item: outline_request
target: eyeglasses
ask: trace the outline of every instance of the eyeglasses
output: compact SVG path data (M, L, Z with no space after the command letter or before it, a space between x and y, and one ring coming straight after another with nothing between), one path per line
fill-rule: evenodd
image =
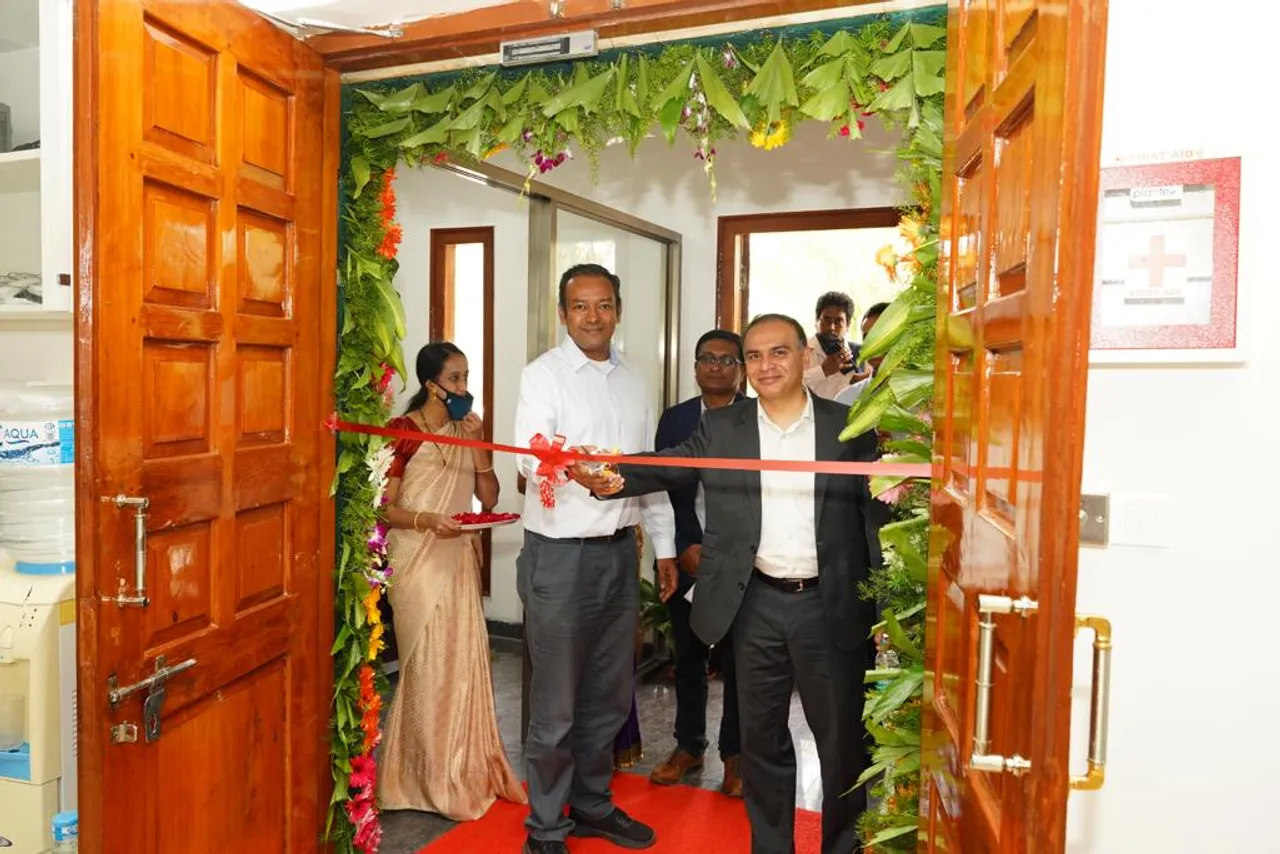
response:
M697 364L704 367L710 367L714 365L718 365L724 368L729 369L742 365L742 361L734 357L726 355L718 356L710 354L703 354L695 358Z

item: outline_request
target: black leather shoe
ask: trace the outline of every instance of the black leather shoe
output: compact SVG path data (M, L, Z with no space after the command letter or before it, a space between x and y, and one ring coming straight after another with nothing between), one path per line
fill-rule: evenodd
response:
M570 832L572 836L601 838L621 847L632 849L643 849L651 847L656 842L656 835L652 828L633 819L620 809L615 807L613 811L601 819L588 818L574 810L570 809L569 818L576 824Z
M530 836L527 838L522 850L522 854L568 854L568 849L564 841L558 840L539 840Z

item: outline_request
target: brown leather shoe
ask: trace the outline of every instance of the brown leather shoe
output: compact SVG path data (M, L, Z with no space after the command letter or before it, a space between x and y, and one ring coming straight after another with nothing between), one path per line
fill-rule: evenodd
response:
M724 779L719 791L730 797L743 798L743 787L739 765L739 758L734 756L724 758Z
M660 785L673 785L679 783L689 774L703 767L703 758L692 754L685 749L677 747L666 761L654 768L649 777L651 782Z

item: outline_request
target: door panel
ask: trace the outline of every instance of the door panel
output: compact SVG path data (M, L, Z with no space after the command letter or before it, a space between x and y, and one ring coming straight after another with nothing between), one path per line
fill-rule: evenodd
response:
M78 215L81 245L79 407L91 438L79 447L80 705L82 849L96 852L315 851L321 831L330 640L320 638L331 601L332 513L326 495L334 449L321 421L331 405L333 242L324 238L334 221L333 152L325 110L336 111L337 85L314 52L230 0L196 4L174 0L82 0L78 10ZM161 657L169 666L194 659L194 665L165 682L158 738L147 738L143 711L146 689L109 704L106 692L155 674ZM145 605L115 601L136 594L134 509L100 500L118 495L146 499Z
M1096 215L1106 3L1102 0L952 0L949 13L947 131L944 164L937 373L933 559L928 594L922 837L924 850L959 852L1061 851L1064 846L1072 643L1084 402Z

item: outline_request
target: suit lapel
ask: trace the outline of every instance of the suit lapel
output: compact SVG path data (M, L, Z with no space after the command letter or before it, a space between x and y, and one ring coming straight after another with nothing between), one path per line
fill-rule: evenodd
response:
M759 426L757 422L757 403L753 401L752 405L739 407L737 414L741 427L736 433L738 440L737 457L748 459L760 459L761 455L759 432ZM759 471L742 471L741 474L747 494L755 497L750 503L754 529L758 534L761 528L761 479Z
M839 460L844 450L839 435L844 426L837 414L831 412L827 407L815 406L814 410L815 442L815 459L819 461L834 461ZM819 473L815 475L814 487L815 505L815 525L822 519L823 508L832 475Z

